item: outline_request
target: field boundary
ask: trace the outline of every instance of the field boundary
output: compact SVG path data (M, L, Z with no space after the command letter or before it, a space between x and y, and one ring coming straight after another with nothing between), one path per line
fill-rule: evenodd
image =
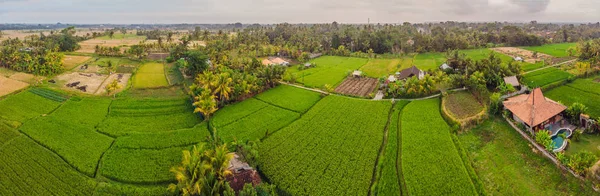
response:
M104 151L100 157L100 158L97 162L94 175L93 177L96 178L98 177L100 170L101 166L101 162L103 161L104 156L106 153L107 152L111 149L116 141L116 138L113 138L113 142L112 140L111 144L108 149Z
M523 73L526 74L538 71L549 68L554 67L555 67L565 64L573 62L574 62L578 59L575 59L567 61L552 65L543 67L541 68L536 69Z
M400 189L400 195L409 195L408 192L402 171L402 163L401 159L402 155L402 121L401 121L404 108L407 105L411 103L409 101L399 112L398 118L395 120L398 121L397 132L397 137L398 143L397 147L398 149L396 158L395 162L396 172L398 176L398 182Z
M379 165L381 157L382 157L385 152L386 146L388 142L388 138L390 122L392 118L394 110L394 108L396 104L392 102L392 106L391 106L389 111L388 112L387 122L384 128L384 132L381 145L379 149L379 152L375 160L375 165L374 165L372 177L369 188L368 195L369 196L373 195L372 190L373 192L373 187L376 183L378 181L377 177L379 176L378 173L381 172L380 169Z

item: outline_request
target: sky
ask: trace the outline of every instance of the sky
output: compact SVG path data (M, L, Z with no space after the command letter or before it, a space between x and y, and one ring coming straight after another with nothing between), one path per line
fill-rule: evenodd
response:
M370 18L370 23L393 23L412 22L410 23L449 21L484 22L493 21L524 22L535 20L539 22L570 22L583 23L600 21L600 0L0 0L0 23L50 23L91 24L162 24L185 23L232 23L236 22L269 24L286 22L291 23L329 23L335 21L342 23L367 23Z

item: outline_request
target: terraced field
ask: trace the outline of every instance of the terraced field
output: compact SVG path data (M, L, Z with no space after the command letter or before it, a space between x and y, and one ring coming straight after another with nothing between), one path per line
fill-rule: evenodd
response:
M260 163L262 170L269 179L285 192L294 195L346 195L350 194L367 195L369 191L370 183L378 152L382 141L384 130L392 104L388 102L369 102L337 96L329 96L324 98L298 120L267 138L260 147Z
M578 79L574 81L563 86L558 87L545 92L544 91L544 95L555 101L559 101L563 104L569 106L575 103L579 103L583 104L588 107L587 113L594 117L600 117L600 103L597 101L600 100L600 85L597 81L599 77L594 77L592 78L582 79Z
M548 68L523 75L523 83L528 86L532 88L537 87L543 87L550 84L559 82L563 81L572 76L572 75L567 72L561 70L553 67L549 68Z

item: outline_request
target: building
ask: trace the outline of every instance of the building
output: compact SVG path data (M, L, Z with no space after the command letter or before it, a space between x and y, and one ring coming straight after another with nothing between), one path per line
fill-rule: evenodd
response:
M503 102L505 108L512 113L512 118L516 121L523 124L531 133L535 133L540 130L546 129L547 130L551 130L557 126L561 126L564 120L562 114L568 107L549 99L544 96L540 88L536 88L529 94L524 94L510 98Z
M521 62L525 60L521 57L515 57L514 60L517 61L521 61Z
M289 66L290 64L290 63L286 61L281 58L277 57L273 58L271 58L263 59L262 62L263 65L276 65Z
M520 84L516 76L508 76L510 77L505 77L503 78L506 85L507 84L508 84L516 88L520 87Z
M443 64L439 67L442 71L443 70L451 69L453 68L449 66L449 65L445 63Z
M419 80L423 78L425 76L425 72L419 69L415 66L412 66L412 67L402 70L398 76L397 76L399 80L403 80L407 79L411 77L418 77Z
M361 77L362 75L362 71L356 70L354 71L353 71L352 75L355 77Z
M396 82L397 80L397 79L394 75L390 75L387 79L388 82Z

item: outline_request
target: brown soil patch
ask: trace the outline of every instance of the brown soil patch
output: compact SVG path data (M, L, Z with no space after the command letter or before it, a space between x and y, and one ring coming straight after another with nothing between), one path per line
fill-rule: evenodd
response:
M169 53L149 53L147 57L148 59L155 60L162 60L166 59L169 55Z
M11 93L21 89L25 88L29 86L29 84L24 82L8 78L4 77L5 76L0 76L0 97Z
M525 62L532 63L536 63L537 61L541 61L545 59L552 59L553 57L549 55L542 53L538 53L536 58L533 57L533 51L525 50L520 48L512 47L500 47L496 48L490 48L493 50L500 53L513 57L519 57L523 58Z
M84 41L79 43L81 47L77 52L86 53L94 53L96 45L101 46L107 47L124 46L130 46L135 45L140 43L140 42L145 40L145 38L130 38L126 39L92 39ZM120 49L123 51L127 49L127 47L124 47ZM152 41L148 40L150 41L146 41L146 43L151 43Z
M335 92L342 94L357 96L365 97L367 96L374 91L377 85L378 81L377 79L369 78L361 78L349 77L341 83L335 90Z
M120 86L121 84L121 88L116 91L119 92L120 92L124 90L125 89L132 74L117 74L113 74L108 77L95 94L100 95L105 95L106 93L106 86L112 82L116 79L118 79L119 81ZM119 75L122 77L119 80Z
M19 72L19 73L14 74L10 76L11 79L18 80L23 82L30 83L30 84L35 83L39 80L43 80L46 78L42 76L36 76L31 74Z
M108 76L99 74L91 73L85 73L73 72L71 73L67 73L60 75L55 78L62 87L63 88L69 90L83 92L75 87L87 86L85 93L92 94L96 93L96 92L103 83ZM75 82L81 82L77 86L73 87L67 87L66 85Z
M90 59L92 58L88 56L79 56L65 55L65 59L64 57L63 62L64 67L66 70L70 70L79 65L85 62Z

